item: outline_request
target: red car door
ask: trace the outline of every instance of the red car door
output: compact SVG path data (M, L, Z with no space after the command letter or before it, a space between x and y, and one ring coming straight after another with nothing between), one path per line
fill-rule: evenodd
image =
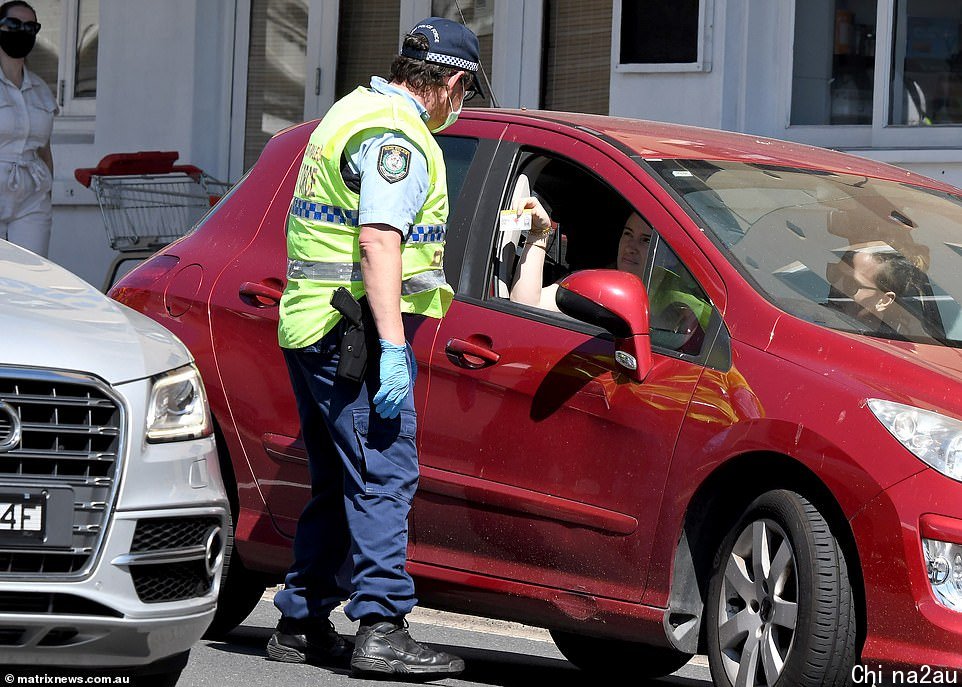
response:
M462 291L442 322L431 357L430 395L422 421L421 479L414 523L419 538L415 556L421 576L448 575L440 567L619 599L640 601L644 591L650 551L673 447L687 407L704 366L690 356L656 350L654 367L642 384L631 380L615 365L613 343L560 314L520 306L495 296L491 266L475 259L476 268L489 270L475 279L462 279ZM518 158L527 152L568 157L599 182L606 183L647 218L657 232L679 242L687 239L673 219L620 164L604 153L556 133L525 127L510 127L506 138L519 146ZM494 255L495 216L480 214L472 229L481 236L471 249ZM513 179L503 177L486 183L487 192L501 195Z

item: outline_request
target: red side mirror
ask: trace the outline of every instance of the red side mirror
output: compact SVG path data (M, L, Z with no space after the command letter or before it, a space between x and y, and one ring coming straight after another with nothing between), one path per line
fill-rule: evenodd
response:
M643 381L653 365L651 355L649 301L643 282L635 275L622 271L597 269L575 272L561 281L556 296L556 302L560 310L571 317L603 328L615 337L615 359L629 376L637 381Z

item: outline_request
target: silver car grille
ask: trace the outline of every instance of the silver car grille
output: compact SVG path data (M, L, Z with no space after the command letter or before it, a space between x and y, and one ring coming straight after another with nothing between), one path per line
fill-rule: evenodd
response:
M9 417L11 412L19 421L21 436L12 449L0 452L0 491L20 488L69 487L73 492L73 530L69 545L56 548L37 546L0 547L0 577L21 579L80 578L89 573L99 553L112 509L120 477L126 426L124 406L109 386L94 378L76 374L0 367L0 404L5 404L9 412L0 414Z

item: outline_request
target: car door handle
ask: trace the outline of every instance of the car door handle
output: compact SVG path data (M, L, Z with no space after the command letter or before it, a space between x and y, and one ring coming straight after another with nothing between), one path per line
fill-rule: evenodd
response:
M480 369L497 363L500 359L500 355L489 347L461 339L453 338L448 341L445 350L449 357L456 365L470 369Z
M243 282L239 289L239 294L256 306L261 307L266 307L277 306L282 297L282 291L268 284L257 282Z

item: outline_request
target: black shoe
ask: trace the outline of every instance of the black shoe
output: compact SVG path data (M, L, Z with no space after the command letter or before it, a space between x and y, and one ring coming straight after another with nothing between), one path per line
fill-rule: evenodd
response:
M328 620L295 620L282 617L267 645L267 655L270 660L291 663L306 663L334 667L348 667L354 648L335 631L333 624Z
M353 674L436 675L455 675L462 672L465 667L464 660L450 654L436 651L411 639L406 627L384 620L373 625L361 625L357 632L351 666Z

